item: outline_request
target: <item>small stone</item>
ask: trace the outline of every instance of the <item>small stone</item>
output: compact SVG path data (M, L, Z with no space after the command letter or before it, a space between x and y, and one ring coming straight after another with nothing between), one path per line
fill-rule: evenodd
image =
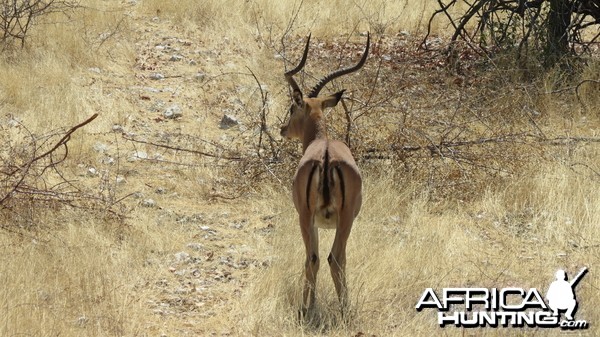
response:
M170 59L169 60L169 61L176 62L183 60L183 56L181 55L175 54L173 55L172 55Z
M121 177L120 175L115 178L115 182L118 184L121 184L126 182L126 180L122 175Z
M145 159L148 159L148 155L146 152L142 151L136 151L131 154L131 155L127 160L130 162L137 161Z
M152 87L143 87L143 90L150 93L160 93L161 91L162 90Z
M88 71L95 73L100 74L101 72L100 68L96 67L90 67L92 68L88 68Z
M222 129L228 129L239 124L238 119L233 116L226 114L224 114L221 120L219 127Z
M149 198L142 201L142 206L150 208L152 208L156 206L156 202L152 199Z
M182 251L182 252L175 253L174 255L176 262L180 263L184 263L189 261L190 259L190 255L187 253Z
M115 132L123 132L124 130L122 126L117 124L114 124L112 127L112 131Z
M165 76L163 74L159 73L153 73L151 74L150 75L150 79L155 80L161 80L165 78Z
M81 327L86 325L86 323L90 320L85 316L81 316L76 320L76 324Z
M165 104L162 100L158 99L149 107L149 110L152 112L158 112L164 109ZM164 114L164 111L163 112Z
M102 153L106 153L104 152L108 151L108 145L107 145L103 143L97 142L93 145L93 149L97 152Z
M206 73L202 72L197 72L195 76L195 79L199 81L204 81L206 77Z
M193 250L200 251L204 249L204 246L202 244L198 243L189 243L187 246L187 248L189 248Z
M179 105L173 105L165 109L163 114L165 118L172 119L174 119L182 116L183 114L181 109Z
M89 169L88 167L87 175L90 176L95 176L99 173L98 172L94 167L90 167Z
M115 159L113 157L107 156L103 158L102 157L101 162L102 164L111 165L113 165L115 163Z
M7 123L9 127L17 127L21 125L22 123L22 119L18 117L13 117L9 119Z

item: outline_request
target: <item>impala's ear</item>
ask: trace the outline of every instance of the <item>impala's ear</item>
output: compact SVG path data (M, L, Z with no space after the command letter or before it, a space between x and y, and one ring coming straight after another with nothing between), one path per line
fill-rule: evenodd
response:
M292 96L293 102L298 106L302 107L304 102L303 99L303 95L301 91L296 91L298 90L294 91L293 90Z
M322 103L322 107L325 108L329 108L333 107L337 105L341 99L345 90L344 88L343 90L328 96L323 99Z

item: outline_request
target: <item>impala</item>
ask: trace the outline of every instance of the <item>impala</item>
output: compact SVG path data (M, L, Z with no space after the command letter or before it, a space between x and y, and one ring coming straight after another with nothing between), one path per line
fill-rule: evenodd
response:
M286 122L281 129L281 135L289 139L299 138L303 146L303 155L297 168L293 181L293 201L299 216L300 228L306 251L303 299L301 314L305 314L315 306L316 277L320 265L317 227L335 229L335 237L331 251L327 259L336 291L343 313L348 303L345 271L346 261L346 246L354 220L360 210L362 202L362 179L358 168L348 146L342 142L328 138L326 124L323 114L323 109L334 107L341 100L344 90L330 95L319 97L319 93L327 83L341 76L354 72L362 67L367 59L370 38L368 34L366 47L361 59L355 66L337 70L322 78L305 98L293 76L304 67L308 53L310 38L309 34L302 58L295 68L285 73L285 77L292 90L292 102Z

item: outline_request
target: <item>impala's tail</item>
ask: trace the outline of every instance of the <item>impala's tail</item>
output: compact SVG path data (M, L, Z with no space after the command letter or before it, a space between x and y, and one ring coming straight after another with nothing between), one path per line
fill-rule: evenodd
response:
M331 191L333 186L331 185L333 181L330 170L329 155L329 151L325 149L325 151L322 163L320 166L320 175L321 179L319 182L319 192L322 197L323 207L328 207L331 203Z

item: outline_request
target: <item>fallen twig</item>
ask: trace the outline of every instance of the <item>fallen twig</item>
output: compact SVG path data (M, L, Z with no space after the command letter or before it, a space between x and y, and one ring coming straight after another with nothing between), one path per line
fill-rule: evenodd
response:
M122 137L126 140L136 143L144 144L166 149L182 152L190 153L209 157L221 159L237 161L244 158L237 156L229 156L217 154L201 151L172 146L164 144L160 144L148 141L141 140L133 138L123 134Z

